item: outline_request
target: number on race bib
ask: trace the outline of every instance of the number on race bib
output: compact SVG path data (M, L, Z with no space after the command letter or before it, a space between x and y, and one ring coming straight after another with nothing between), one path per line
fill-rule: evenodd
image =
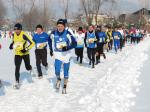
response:
M102 42L102 38L100 38L99 42Z
M37 44L37 49L42 49L48 44L46 43L41 43Z
M119 37L118 36L114 36L114 39L119 39Z
M83 45L85 43L82 41L78 41L78 45Z
M66 46L67 46L67 43L65 42L58 42L56 45L57 50L58 49L61 49Z
M19 48L23 48L23 44L21 42L17 42L14 44L14 48L17 49Z
M95 40L95 38L90 39L88 41L89 43L93 43Z

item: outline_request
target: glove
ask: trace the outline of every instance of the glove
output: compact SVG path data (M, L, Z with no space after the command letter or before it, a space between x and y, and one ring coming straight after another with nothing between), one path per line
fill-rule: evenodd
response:
M53 54L53 51L50 50L50 55L52 58Z
M21 50L22 53L25 53L29 50L27 48L23 48L25 49Z
M68 50L67 46L66 46L62 48L62 51L67 51Z
M13 48L13 43L11 43L9 47L10 50L14 49Z
M86 49L87 48L87 44L85 44Z

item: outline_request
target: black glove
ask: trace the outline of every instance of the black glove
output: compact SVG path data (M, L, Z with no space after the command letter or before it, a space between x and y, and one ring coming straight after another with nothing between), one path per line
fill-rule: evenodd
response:
M86 49L87 48L87 44L85 44Z
M26 53L28 51L27 47L26 49L24 48L25 49L21 50L22 53Z
M50 56L53 56L53 51L50 50Z
M68 50L67 46L66 46L62 48L62 51L67 51Z
M95 40L93 41L96 43L99 41Z
M13 43L11 43L9 47L10 50L14 49L13 48Z

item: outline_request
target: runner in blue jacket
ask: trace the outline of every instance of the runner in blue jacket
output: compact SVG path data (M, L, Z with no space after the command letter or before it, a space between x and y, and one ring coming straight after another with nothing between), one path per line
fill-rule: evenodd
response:
M51 57L53 55L52 53L51 44L49 39L50 39L47 33L43 32L43 28L42 25L37 25L36 28L36 32L38 33L34 34L33 39L33 40L35 43L35 49L36 63L38 74L39 79L40 79L44 76L43 75L41 68L41 62L47 71L48 68L47 57L47 44L49 44L50 52Z
M114 30L112 34L114 41L114 47L117 54L117 50L120 49L120 40L122 37L120 31L119 33L117 28L115 28L115 32Z
M96 64L100 63L100 57L102 54L105 60L106 58L106 56L104 52L104 44L106 43L107 37L106 33L103 31L102 30L102 26L98 26L96 34L97 41L97 45L96 56Z
M97 42L96 35L94 28L91 24L89 27L89 31L87 31L85 35L85 39L84 42L85 40L85 45L87 48L87 53L89 60L89 65L92 65L92 68L96 67L93 65L95 65L95 61L96 47L97 47L96 42Z
M65 94L66 94L66 89L69 76L70 61L71 57L71 49L75 48L77 44L76 40L75 39L69 31L65 29L65 25L66 25L64 20L63 19L59 19L57 22L57 30L52 31L51 35L51 39L54 41L50 41L53 43L53 47L55 59L55 72L57 79L56 85L56 89L59 90L60 86L61 80L60 74L62 65L63 65L64 75L64 84L62 93Z

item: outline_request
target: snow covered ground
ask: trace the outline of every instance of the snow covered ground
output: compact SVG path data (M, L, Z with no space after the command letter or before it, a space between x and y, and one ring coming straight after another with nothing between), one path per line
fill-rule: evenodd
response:
M134 105L131 109L131 112L150 112L150 95L149 97L150 93L150 85L149 87L150 83L150 50L149 48L148 55L148 59L144 64L144 65L140 71L141 71L141 76L140 74L139 80L142 84L139 88L139 92L137 93L137 97L133 100L135 100L135 107Z
M71 65L70 76L68 88L68 94L64 95L55 92L54 86L56 79L55 79L53 63L54 62L53 58L48 57L49 63L49 68L48 75L45 74L44 79L40 80L34 77L31 77L24 67L24 65L22 62L21 73L21 77L22 85L20 90L15 90L12 88L12 84L14 81L14 74L13 53L8 48L11 40L7 39L0 40L0 43L2 43L2 50L0 50L0 77L4 82L4 87L0 89L0 112L130 112L131 107L135 105L134 99L141 85L140 78L141 73L140 70L143 67L144 63L148 58L147 52L150 48L150 38L147 38L142 42L138 45L134 46L135 45L129 45L124 48L123 51L116 54L113 52L107 53L107 59L101 61L103 62L95 67L97 68L93 69L89 68L87 59L85 53L85 57L83 66L80 66L74 62L75 58L72 59ZM35 69L35 60L34 49L31 52L31 64Z

